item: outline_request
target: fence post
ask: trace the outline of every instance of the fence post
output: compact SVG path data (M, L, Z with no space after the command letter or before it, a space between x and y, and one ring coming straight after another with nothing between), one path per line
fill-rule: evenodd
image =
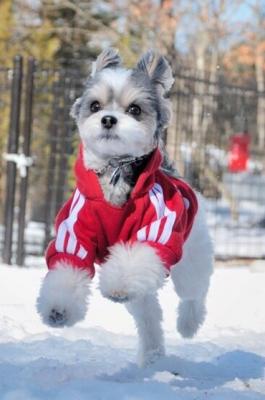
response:
M9 136L8 140L7 153L12 154L16 154L18 149L20 117L21 99L22 77L23 62L22 57L18 55L14 58L13 65L13 71L11 95L11 104L9 128ZM3 259L4 263L11 265L12 251L12 246L13 224L14 217L15 197L16 175L16 171L17 167L15 162L11 161L7 161L6 180L6 188L5 209L4 220L5 232L4 236Z
M51 120L49 128L49 158L48 162L47 183L46 199L45 220L45 237L43 245L43 250L45 250L51 238L51 226L53 221L54 213L54 206L55 180L56 174L57 160L56 156L58 145L58 121L57 121L59 113L58 103L59 91L59 78L53 84L52 92L53 96L52 113Z
M59 133L58 154L59 158L58 163L57 180L56 184L57 188L55 195L55 202L56 208L55 207L56 215L62 206L65 197L66 185L66 180L68 172L69 148L69 123L71 120L70 116L69 101L69 87L71 82L70 78L65 71L65 73L61 75L60 83L61 105L62 108L60 114L60 129Z
M31 138L32 120L33 96L34 84L34 80L35 60L31 57L28 61L27 66L27 70L25 88L25 97L23 133L23 153L25 157L30 157ZM19 210L18 221L17 251L17 256L16 261L17 265L23 265L24 261L25 252L24 251L24 237L25 225L26 203L27 199L28 177L28 173L29 169L27 168L26 176L21 177L20 186Z

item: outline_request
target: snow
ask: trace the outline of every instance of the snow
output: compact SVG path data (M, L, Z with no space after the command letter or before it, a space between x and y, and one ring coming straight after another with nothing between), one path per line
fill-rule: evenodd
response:
M175 330L175 311L178 300L169 281L159 294L164 313L164 324L167 352L167 356L148 367L143 369L136 367L136 357L137 337L132 319L122 305L114 304L101 297L95 279L90 308L85 321L71 328L57 330L46 327L41 322L35 310L35 303L41 281L46 272L45 268L23 268L0 266L0 400L7 400L148 400L174 400L256 400L265 399L265 289L265 261L258 261L258 267L218 268L213 277L208 302L208 316L205 324L194 340L183 340Z
M241 201L237 201L238 220L234 220L231 216L231 211L228 202L224 200L218 200L214 201L208 199L206 203L207 207L207 220L211 235L214 241L215 256L222 259L233 258L265 258L265 228L259 226L259 222L265 217L265 212L264 203L260 204L259 202L249 201L245 200Z

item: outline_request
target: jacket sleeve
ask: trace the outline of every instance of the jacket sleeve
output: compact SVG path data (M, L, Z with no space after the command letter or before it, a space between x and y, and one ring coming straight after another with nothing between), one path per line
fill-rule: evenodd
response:
M56 218L55 226L56 230L56 238L50 242L46 251L46 261L49 269L56 268L56 262L64 262L72 265L77 268L87 269L91 279L95 274L94 265L96 249L96 238L95 225L84 196L76 189L73 195L65 204L59 212Z
M140 229L137 233L136 240L145 242L152 247L155 248L166 268L169 269L179 261L182 257L183 245L188 236L192 226L195 215L197 211L197 200L195 195L188 185L183 183L180 191L179 187L175 189L175 193L168 195L159 184L156 184L150 197L152 203L156 212L156 216L151 222Z

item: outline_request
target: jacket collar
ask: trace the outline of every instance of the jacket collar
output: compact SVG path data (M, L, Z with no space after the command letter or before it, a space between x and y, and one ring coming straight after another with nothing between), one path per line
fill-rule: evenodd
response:
M85 168L83 160L83 149L81 144L80 146L78 156L75 165L75 173L77 186L80 191L86 197L92 199L104 199L104 195L102 191L98 177L94 170L88 169ZM161 164L162 158L161 154L158 148L153 151L147 164L142 173L141 173L131 194L131 198L139 197L146 193L153 185L155 181L155 173L159 168Z

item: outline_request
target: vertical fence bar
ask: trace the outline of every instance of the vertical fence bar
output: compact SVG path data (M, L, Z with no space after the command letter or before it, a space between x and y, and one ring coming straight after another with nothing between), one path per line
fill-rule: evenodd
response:
M67 70L61 78L61 103L62 109L60 115L61 115L60 130L60 138L58 157L59 155L58 168L57 182L56 199L56 213L58 212L64 202L66 186L66 180L68 172L68 163L69 155L68 157L69 139L69 130L70 112L69 107L67 104L69 97L69 92L70 78L67 74Z
M11 94L11 109L10 114L9 135L7 153L12 154L16 154L18 150L20 117L21 99L23 61L21 56L15 56L13 64L13 76ZM14 217L15 197L16 175L16 164L12 161L7 161L6 184L5 212L4 219L5 232L4 236L3 261L7 264L11 265L12 251L12 246L13 224Z
M57 214L63 202L64 193L65 177L66 172L67 168L67 161L65 152L66 144L66 125L64 117L64 104L62 104L60 111L60 121L59 134L58 141L59 139L58 148L58 152L57 154L58 164L56 181L55 200L55 213Z
M45 250L51 238L51 228L53 221L55 210L54 212L55 204L54 206L55 198L55 185L56 171L57 161L56 157L58 146L58 121L59 109L58 105L59 93L59 81L58 79L53 83L52 92L53 96L52 113L51 120L49 128L49 155L47 177L46 205L45 214L45 237L43 245L43 250Z
M27 70L25 92L24 113L23 136L23 152L26 157L30 156L31 139L32 121L33 96L34 84L34 79L35 61L33 58L29 58L27 66ZM21 177L20 188L19 210L18 223L17 253L16 263L21 266L24 262L24 258L25 254L24 249L24 237L25 225L26 203L27 199L28 177L28 173L29 169L27 167L27 172L25 177Z

